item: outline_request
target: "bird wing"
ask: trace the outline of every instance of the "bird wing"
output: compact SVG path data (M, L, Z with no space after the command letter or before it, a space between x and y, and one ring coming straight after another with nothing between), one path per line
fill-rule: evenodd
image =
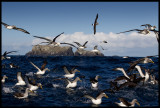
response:
M17 51L13 51L7 52L7 51L2 55L5 56L10 53L14 52L18 52Z
M119 86L119 90L120 89L127 86L136 86L138 84L131 82L126 82L122 84Z
M147 29L147 27L151 27L151 25L149 24L144 24L140 26L145 26Z
M49 39L44 37L36 36L32 36L34 37L46 40L50 42L53 41Z
M21 28L14 27L13 29L24 32L24 33L31 34L29 32Z
M128 107L131 105L130 103L123 98L119 98L120 101Z
M63 31L62 33L56 36L53 40L54 43L57 37L58 38L61 34L65 33Z
M135 66L139 63L145 59L146 58L143 58L139 59L135 61L129 63L130 65L130 67L125 71L128 72L129 72L134 69Z
M22 76L21 72L17 72L17 78L18 82L23 81L24 81L22 77Z
M73 74L69 71L68 70L66 67L67 66L63 66L64 72L67 74Z
M98 15L97 13L96 18L94 24L94 34L96 34L96 28L98 16Z
M27 86L30 88L31 86L29 79L29 77L27 76L25 76L25 81Z
M125 80L130 80L126 77L124 76L120 76L118 77L113 81Z
M40 71L40 69L34 64L30 61L29 61L34 67Z
M134 30L130 30L122 32L116 33L117 34L128 32L133 31L142 31L138 29L132 29Z
M76 42L73 43L76 43L80 48L82 45L80 43Z
M45 67L47 63L46 59L43 63L42 67L41 65L41 70L45 69Z
M87 41L82 45L84 46L89 42Z
M91 97L93 96L87 95L82 96L90 99L91 99L91 100L95 98Z
M1 22L1 25L2 23L5 27L10 25L8 25L8 24Z
M67 44L72 46L76 48L78 48L74 45L69 43L59 43L62 44Z

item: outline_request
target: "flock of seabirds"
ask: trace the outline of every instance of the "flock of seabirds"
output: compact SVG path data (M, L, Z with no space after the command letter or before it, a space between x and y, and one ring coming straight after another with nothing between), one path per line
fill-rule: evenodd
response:
M112 81L110 81L110 88L108 89L103 90L95 97L86 94L82 97L88 98L91 100L94 105L98 105L102 103L102 97L110 98L106 95L105 91L106 92L115 93L115 92L127 87L132 88L133 88L142 83L143 85L147 83L156 84L160 83L158 81L153 74L153 70L147 69L138 65L139 64L141 64L154 63L151 58L152 57L158 56L160 55L156 55L154 56L147 56L143 58L137 59L138 60L130 62L130 68L126 69L119 67L118 67L112 70L115 71L121 71L123 74L123 76L119 76L115 79ZM36 83L36 79L34 79L26 75L22 75L22 73L21 72L17 72L17 82L14 86L21 86L25 88L25 92L16 92L14 93L14 97L20 99L28 98L30 92L34 93L38 88L42 88L42 84L40 83ZM76 88L78 80L79 81L83 81L80 79L84 77L78 77L74 78L76 73L76 72L80 72L79 70L74 67L70 70L65 66L63 66L64 72L65 72L64 76L65 77L60 79L65 80L68 82L66 86L66 89ZM59 43L55 41L57 37L64 33L64 32L57 36L52 40L47 38L38 36L34 36L34 37L46 40L48 42L40 42L43 43L48 43L48 45L54 45L55 47L60 45L61 44L67 44L77 48L78 49L82 49L86 48L87 40L82 46L79 42L74 42L79 46L77 47L70 43ZM159 31L155 30L156 26L152 26L149 24L145 24L140 26L145 26L146 28L142 30L137 29L121 32L119 33L123 33L133 31L137 31L138 33L146 35L150 33L150 31L153 31L156 35L158 43L159 43ZM118 106L125 107L131 106L134 107L135 103L140 106L140 104L137 99L134 99L130 102L125 99L126 98L120 97L119 100L121 102L115 102ZM37 66L32 62L28 60L30 64L36 68L38 72L34 73L35 76L44 75L46 71L50 71L50 69L46 68L47 62L45 59L41 68ZM95 74L95 78L90 78L90 83L92 88L98 88L98 79L102 76L96 75ZM19 28L13 25L9 25L5 23L1 23L8 29L12 29L24 32L25 33L30 34L29 32L21 28ZM12 59L6 55L18 51L8 51L10 52L5 51L3 55L1 55L1 60L8 59ZM96 27L98 24L97 20L98 18L98 13L97 15L93 25L94 35L96 34ZM8 78L7 75L3 75L2 79L1 80L2 85L6 84L5 83L5 80ZM13 63L9 63L10 68L19 68L19 66L17 66ZM136 69L137 69L138 73L136 73L132 72ZM5 68L5 65L2 64L2 68ZM94 50L98 49L96 45ZM107 43L107 40L102 42ZM125 81L121 84L120 81ZM126 58L128 57L123 57Z

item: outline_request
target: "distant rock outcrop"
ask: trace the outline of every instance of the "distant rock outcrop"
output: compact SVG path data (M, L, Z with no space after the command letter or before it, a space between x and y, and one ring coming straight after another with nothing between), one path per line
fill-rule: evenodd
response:
M27 54L26 52L26 56L104 56L104 54L99 51L99 52L88 51L83 49L76 49L78 50L74 53L72 50L72 47L68 46L60 46L44 45L36 45L34 46L33 47L31 52L30 50Z
M78 49L75 53L74 55L77 56L104 56L104 54L99 51L97 52L89 51L82 49Z
M64 47L59 46L45 45L37 45L33 46L32 51L29 51L27 54L26 52L26 56L74 56L74 54L72 50L72 47L68 46L62 46Z

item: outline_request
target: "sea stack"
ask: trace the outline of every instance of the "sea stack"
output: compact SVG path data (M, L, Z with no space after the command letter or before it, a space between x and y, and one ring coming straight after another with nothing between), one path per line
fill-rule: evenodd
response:
M63 46L62 48L62 46L58 46L46 45L35 45L32 47L32 51L28 51L30 52L26 53L26 56L74 56L74 54L72 50L72 47L67 46Z

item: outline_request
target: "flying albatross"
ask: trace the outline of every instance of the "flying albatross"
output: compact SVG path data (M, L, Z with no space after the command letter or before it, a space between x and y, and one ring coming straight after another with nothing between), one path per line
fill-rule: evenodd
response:
M121 97L120 99L119 97L120 103L116 102L114 103L121 107L134 107L135 105L135 103L140 106L139 101L138 103L137 99L134 99L130 102L126 101L125 99Z
M118 33L115 34L118 34L127 32L134 31L138 31L139 34L144 34L145 35L150 33L151 32L147 29L139 30L141 29L135 29L131 30Z
M67 74L63 75L68 78L73 78L74 77L76 72L80 72L77 68L76 70L74 66L70 71L69 71L66 66L63 66L64 72Z
M5 23L2 22L3 25L8 29L13 29L24 32L24 33L31 34L29 32L21 28L17 28L17 27L13 25L9 25Z
M90 99L91 99L92 103L96 105L97 105L101 104L102 100L102 96L103 97L109 98L108 97L104 92L100 92L96 97L96 98L93 97L89 95L86 95L82 96Z
M88 42L87 40L82 46L81 44L77 42L73 42L76 43L79 47L79 49L82 49L87 48L86 45Z
M94 22L94 24L92 24L94 31L94 36L96 33L96 25L98 25L97 18L98 20L98 14L97 12L96 18Z
M29 61L38 71L34 74L38 75L42 75L45 74L46 71L51 71L47 68L45 68L45 67L47 63L46 59L43 63L43 66L42 64L41 69L30 61Z
M145 26L147 28L145 29L151 30L155 30L156 26L153 26L149 24L144 24L140 26Z
M7 52L6 50L2 56L1 54L1 60L3 60L7 58L6 55L13 52L17 52L18 51L13 51Z
M153 56L146 56L146 57L138 59L138 60L130 62L129 65L130 63L130 67L125 71L129 72L133 69L134 69L137 64L140 63L145 63L143 64L150 63L154 63L150 57L155 57ZM157 56L156 54L155 56Z
M61 43L56 42L56 40L60 35L64 33L63 31L62 33L56 36L53 40L43 37L37 36L32 36L34 37L46 40L47 41L49 42L42 42L39 44L44 43L48 43L49 46L50 44L55 46L59 46Z

